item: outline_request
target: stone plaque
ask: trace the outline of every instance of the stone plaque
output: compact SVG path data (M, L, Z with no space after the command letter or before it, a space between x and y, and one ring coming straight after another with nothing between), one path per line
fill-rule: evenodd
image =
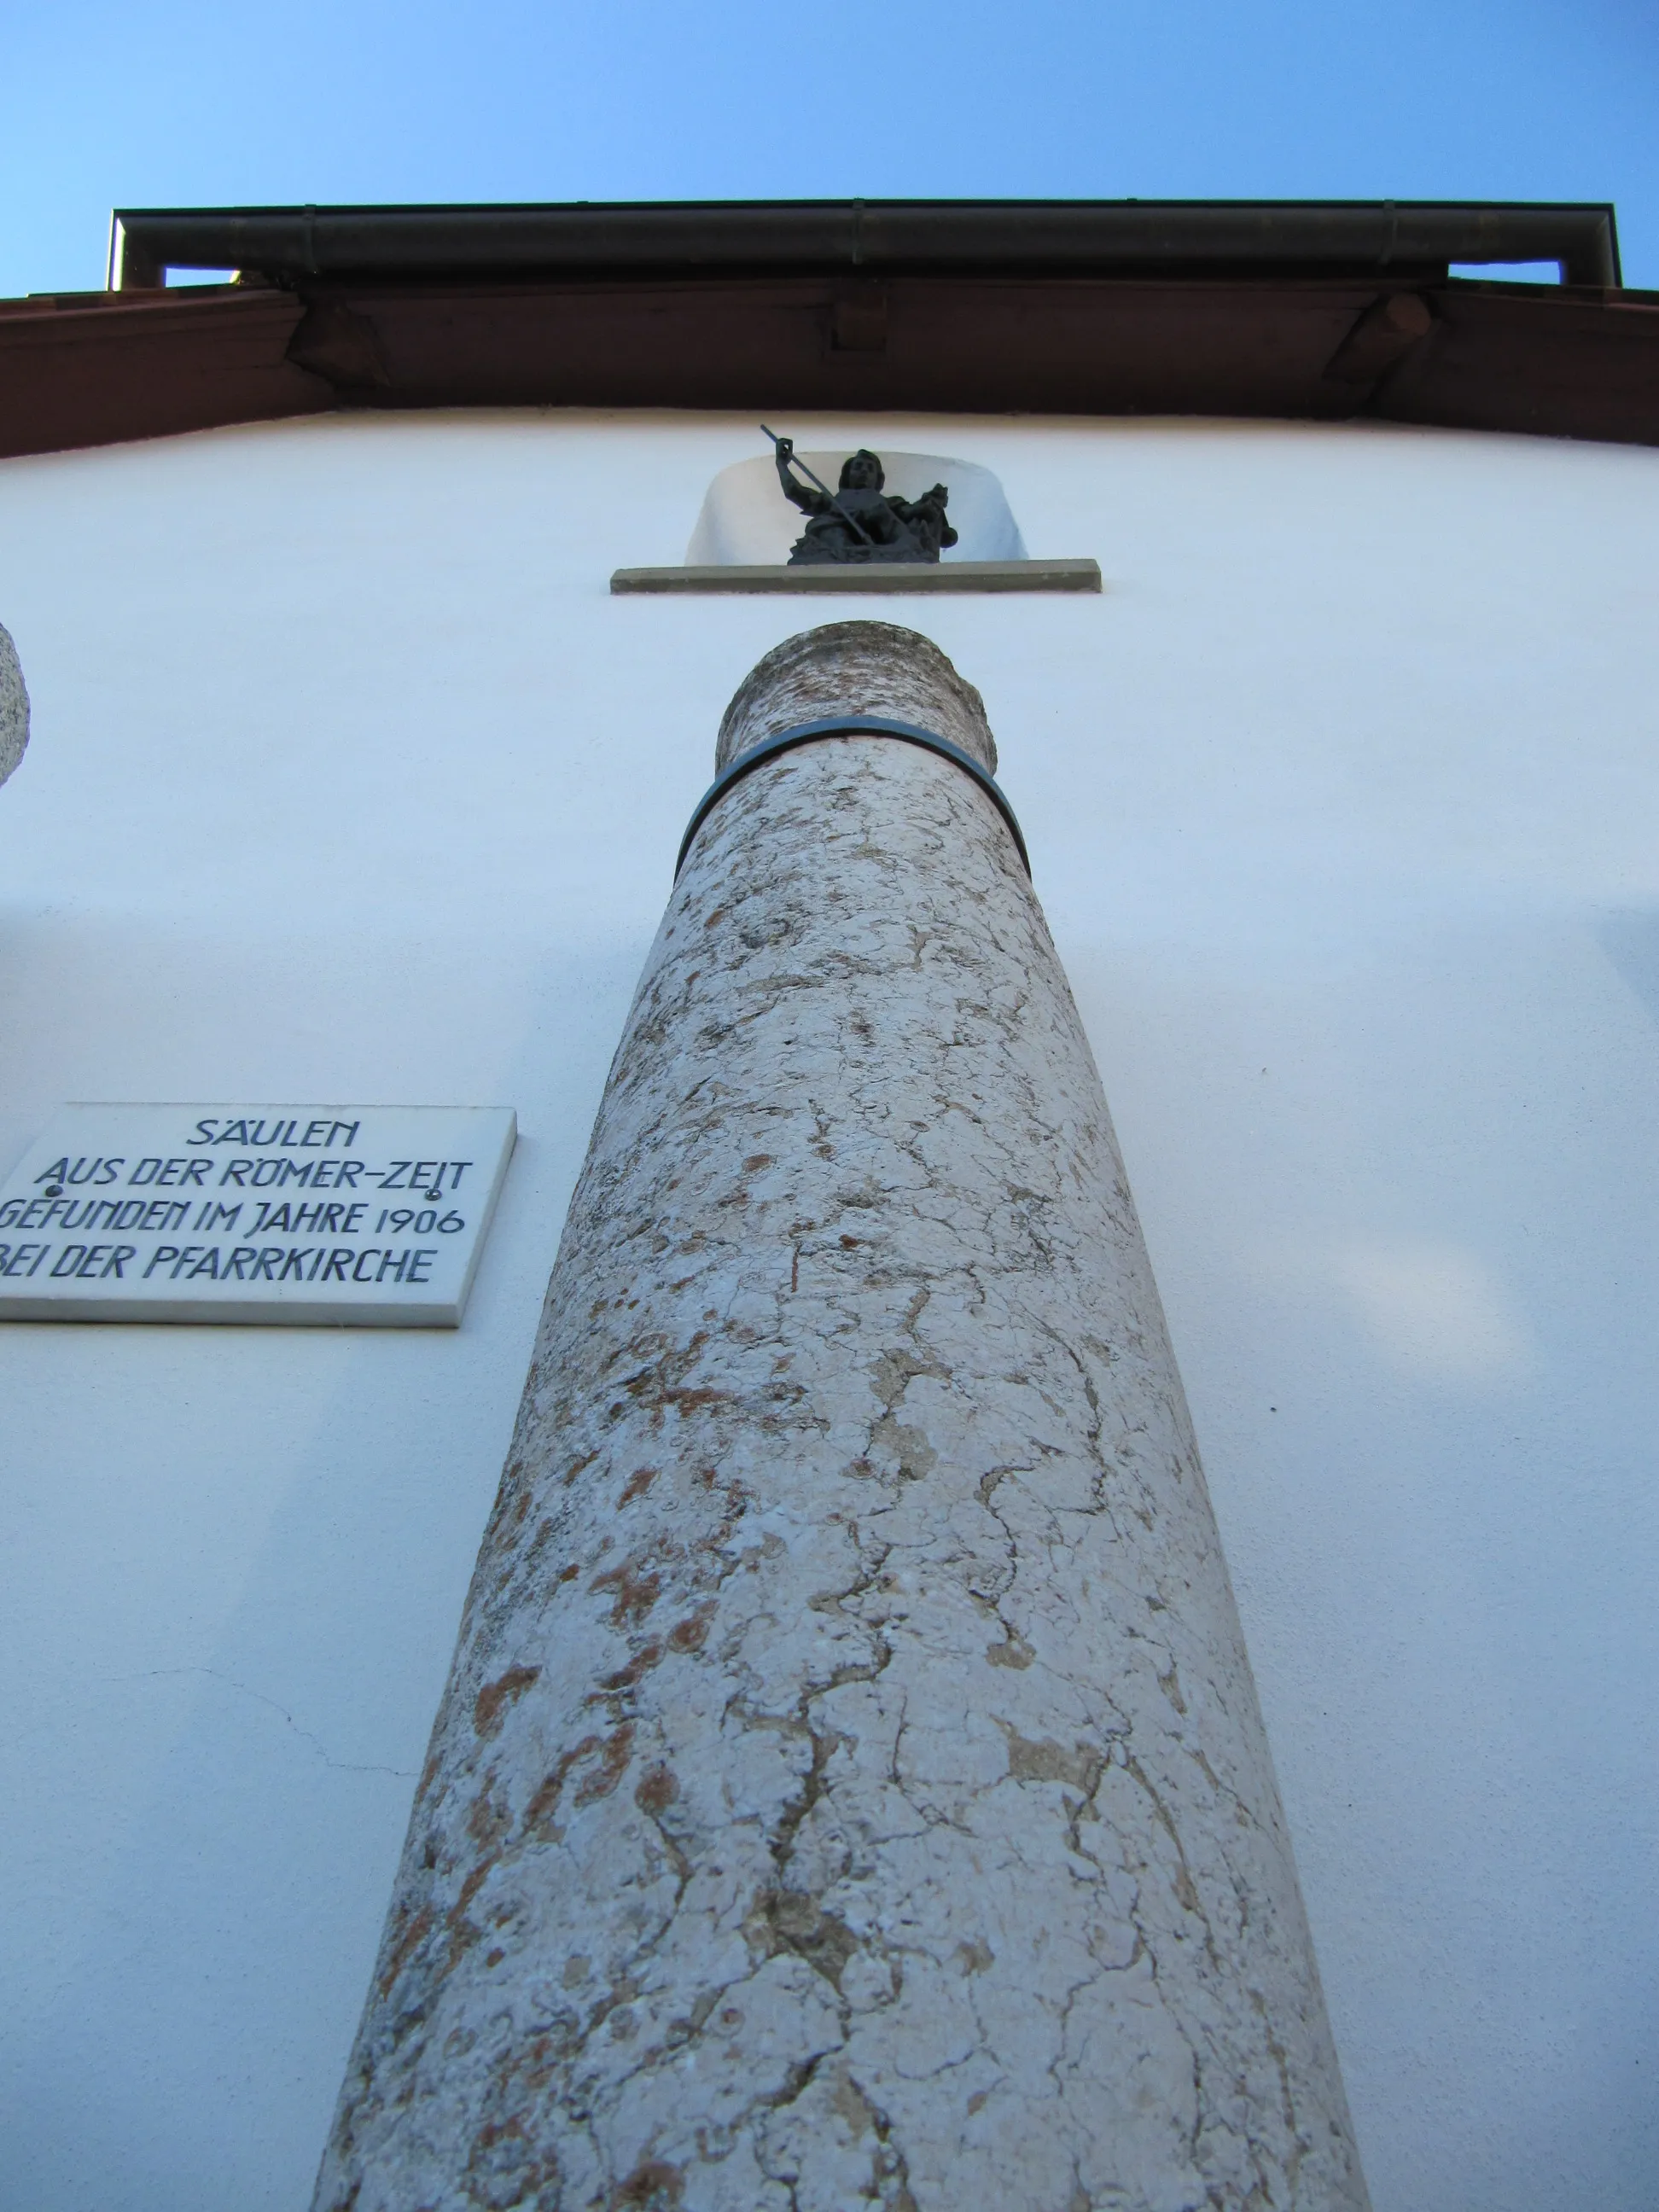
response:
M516 1136L515 1115L507 1109L74 1103L62 1108L0 1188L0 1319L452 1327L459 1324Z

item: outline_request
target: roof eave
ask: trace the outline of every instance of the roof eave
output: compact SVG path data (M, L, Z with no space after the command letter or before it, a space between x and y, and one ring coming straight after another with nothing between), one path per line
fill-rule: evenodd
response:
M520 273L529 275L815 271L1176 273L1200 270L1346 275L1445 270L1451 265L1555 261L1571 284L1618 286L1620 268L1614 210L1610 204L1433 202L949 201L805 201L118 210L112 219L111 283L123 290L161 284L168 269L255 270L279 281Z

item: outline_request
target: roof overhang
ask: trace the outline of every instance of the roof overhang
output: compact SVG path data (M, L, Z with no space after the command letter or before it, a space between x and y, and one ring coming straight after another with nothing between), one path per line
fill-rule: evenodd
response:
M336 409L523 404L1357 418L1659 443L1659 295L1620 290L1613 210L1604 205L1465 205L1415 203L850 202L119 211L113 221L110 290L0 304L0 453L31 453ZM1554 261L1559 285L1454 278L1453 267ZM238 283L165 288L167 270L240 271Z

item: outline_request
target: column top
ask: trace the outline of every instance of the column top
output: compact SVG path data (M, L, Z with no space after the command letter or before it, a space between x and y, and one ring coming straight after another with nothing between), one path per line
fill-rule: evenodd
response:
M716 769L720 773L766 738L788 728L841 714L866 714L920 726L958 745L994 775L998 752L980 695L933 641L910 629L879 621L860 620L824 625L788 638L764 656L741 684L723 716L717 743Z

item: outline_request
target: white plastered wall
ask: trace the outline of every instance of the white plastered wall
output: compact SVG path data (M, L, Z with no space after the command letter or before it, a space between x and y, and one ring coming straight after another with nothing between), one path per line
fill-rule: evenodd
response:
M1043 898L1100 1058L1194 1406L1272 1735L1377 2212L1647 2212L1659 2163L1651 2092L1656 1873L1654 1353L1659 1294L1659 456L1627 449L1370 428L903 419L777 422L811 451L858 443L956 455L994 471L1033 553L1098 556L1105 596L845 601L609 599L612 568L678 562L715 472L755 450L748 417L520 414L330 419L0 465L0 605L31 688L34 740L0 801L0 1169L64 1098L377 1099L514 1105L524 1132L464 1328L455 1334L11 1325L0 1329L0 1666L8 1688L0 1789L0 2173L17 2212L301 2212L351 2033L478 1534L495 1487L565 1200L724 702L755 659L791 629L866 611L925 628L984 692Z

